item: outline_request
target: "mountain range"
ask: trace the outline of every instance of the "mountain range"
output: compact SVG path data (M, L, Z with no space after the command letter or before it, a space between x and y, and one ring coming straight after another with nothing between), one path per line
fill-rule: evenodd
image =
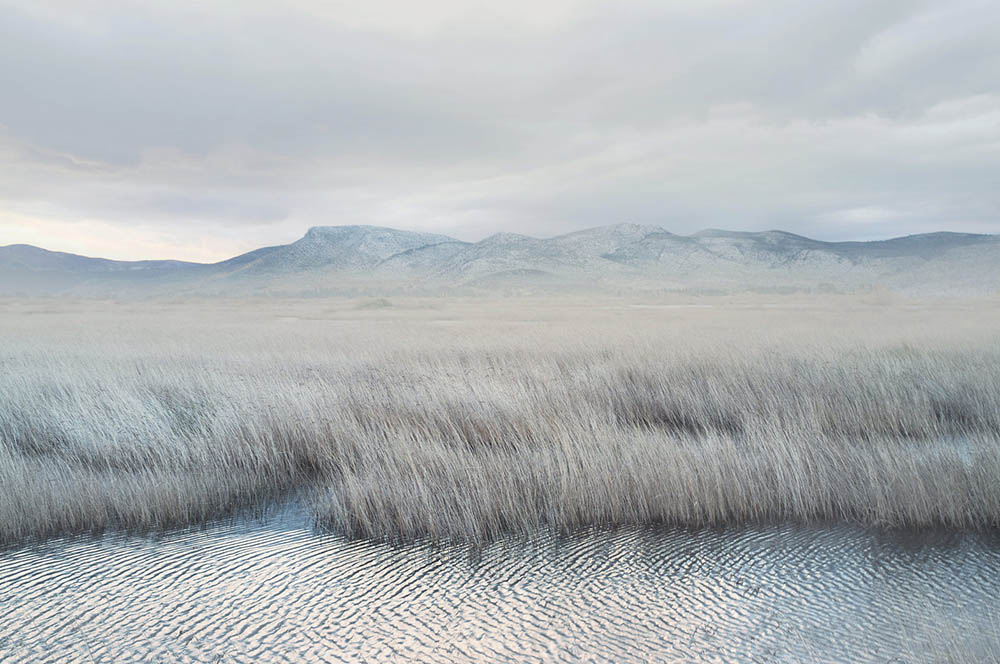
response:
M29 245L0 246L0 296L144 297L175 296L289 296L504 293L511 294L589 291L619 293L855 292L874 288L919 295L991 295L1000 293L1000 236L942 232L863 242L824 242L781 231L749 232L707 230L684 237L655 226L624 224L593 228L544 239L502 232L476 242L464 242L447 236L360 225L314 227L292 244L265 247L213 264L169 260L118 261L50 251Z

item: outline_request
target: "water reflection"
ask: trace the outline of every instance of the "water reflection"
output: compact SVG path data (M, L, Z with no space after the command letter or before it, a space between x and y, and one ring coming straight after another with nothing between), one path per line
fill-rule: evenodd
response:
M501 542L485 548L405 546L345 541L335 535L314 533L304 513L290 507L264 520L249 520L156 538L75 539L0 554L0 662L78 662L173 661L185 662L592 661L848 662L997 661L1000 644L996 597L1000 588L1000 543L995 536L942 533L887 533L840 527L768 527L733 529L638 529L583 533L568 539L543 534L531 541Z

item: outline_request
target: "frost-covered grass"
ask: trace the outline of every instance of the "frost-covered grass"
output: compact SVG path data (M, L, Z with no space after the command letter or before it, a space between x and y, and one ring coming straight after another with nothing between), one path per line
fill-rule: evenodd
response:
M48 302L0 302L0 541L10 544L65 533L117 528L145 530L197 523L304 488L321 523L363 538L488 538L545 527L566 530L592 525L670 523L717 524L755 520L846 520L875 525L989 528L1000 525L1000 319L994 301L919 307L841 299L802 301L784 298L769 302L704 300L713 307L635 306L623 301L420 301L368 308L349 301L119 304Z

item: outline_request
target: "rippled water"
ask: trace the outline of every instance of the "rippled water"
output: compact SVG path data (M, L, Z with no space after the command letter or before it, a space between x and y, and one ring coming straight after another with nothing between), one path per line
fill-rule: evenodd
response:
M272 662L662 661L829 662L1000 661L1000 540L995 536L944 534L905 537L849 528L770 527L733 530L637 529L582 534L572 538L541 536L530 542L496 544L478 552L468 547L388 546L314 533L303 513L291 507L265 520L239 522L155 538L74 539L0 554L0 662Z

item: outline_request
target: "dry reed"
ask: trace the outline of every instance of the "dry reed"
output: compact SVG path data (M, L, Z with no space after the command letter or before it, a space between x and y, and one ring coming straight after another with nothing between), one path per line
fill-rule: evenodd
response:
M9 544L61 534L114 528L146 530L198 523L305 488L320 523L363 538L489 538L546 527L566 531L591 525L842 520L874 525L991 528L1000 525L1000 350L993 341L994 307L969 307L961 320L948 310L875 307L839 302L774 310L737 303L706 310L632 308L622 303L409 303L409 308L360 309L349 303L96 305L4 303L0 353L0 541Z

